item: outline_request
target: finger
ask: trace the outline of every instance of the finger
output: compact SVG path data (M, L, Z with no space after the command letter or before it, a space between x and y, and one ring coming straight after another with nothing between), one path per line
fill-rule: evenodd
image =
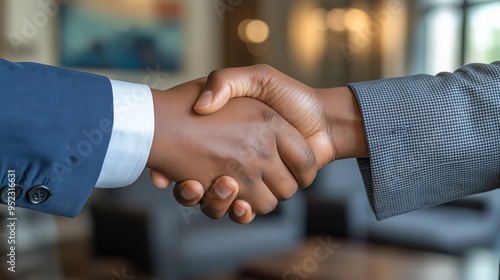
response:
M229 99L237 97L251 97L263 102L275 110L302 133L306 137L313 135L319 129L321 124L317 122L323 118L323 108L320 103L316 91L310 87L282 73L267 65L253 65L253 66L233 68L221 69L213 71L207 78L204 90L194 107L195 112L199 114L209 114L214 112L226 105Z
M256 98L262 101L265 101L265 97L261 95L262 91L262 87L266 84L265 80L270 76L269 73L272 68L265 65L253 65L255 66L221 69L212 71L208 77L204 90L194 107L195 111L200 114L209 114L217 111L225 105L231 98L248 96Z
M158 172L151 169L150 170L150 176L153 182L158 188L163 189L167 188L171 183L171 180L162 174Z
M217 219L224 217L230 208L234 200L238 194L239 188L238 184L234 178L227 176L222 176L217 178L213 185L207 192L202 200L201 206L201 210L208 216L212 218Z
M264 183L268 186L270 190L279 201L289 200L298 190L298 184L293 175L287 167L281 161L273 168L268 168L263 175L263 179Z
M195 104L194 107L195 112L202 114L209 114L217 111L220 109L229 101L231 92L228 88L227 84L223 83L224 84L219 84L215 86L215 90L211 88L206 86L204 90Z
M317 172L316 158L314 153L302 135L293 127L281 118L281 124L275 127L279 129L275 132L276 136L276 143L278 152L281 159L285 164L293 175L300 188L310 186L316 176ZM273 175L274 174L270 174L269 178Z
M238 199L233 202L233 203L229 212L229 216L231 219L233 221L240 224L247 224L251 222L255 217L256 216L254 212L252 212L252 208L250 204L244 200Z
M290 170L287 166L283 161L276 147L274 147L274 153L269 159L269 166L264 169L262 176L263 181L274 195L277 199L281 201L290 199L296 192L298 188L298 184L294 176ZM268 133L261 133L261 139L266 146L277 145L275 137L277 137L273 133L269 131Z
M181 205L188 206L193 206L199 204L201 199L202 199L205 192L202 184L197 181L191 180L185 180L187 181L180 182L175 185L173 193L175 198Z
M240 182L240 187L238 197L245 200L247 202L252 206L253 213L260 215L264 215L269 213L277 207L278 201L277 197L273 193L265 183L261 180L255 182L250 182L243 186Z

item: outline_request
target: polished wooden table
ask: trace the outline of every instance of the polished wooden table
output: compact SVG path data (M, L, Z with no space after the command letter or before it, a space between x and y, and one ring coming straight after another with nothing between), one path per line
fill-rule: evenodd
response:
M404 249L396 247L363 243L356 241L350 241L325 237L309 238L303 245L288 252L253 262L243 267L241 271L241 276L259 279L276 279L283 280L287 279L294 280L302 279L315 280L438 280L458 280L461 272L461 261L459 257L423 251Z

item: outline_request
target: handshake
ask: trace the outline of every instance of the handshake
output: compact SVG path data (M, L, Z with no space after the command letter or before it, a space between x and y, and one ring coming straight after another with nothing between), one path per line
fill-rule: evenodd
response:
M147 165L151 170L151 176L158 188L166 188L172 180L178 182L173 191L178 202L185 206L200 204L203 212L209 217L220 218L227 214L237 223L250 223L255 216L268 213L274 209L279 201L290 199L298 189L309 186L316 176L317 170L334 160L353 157L368 157L368 150L358 104L351 90L346 87L323 89L314 89L289 77L266 65L258 65L247 67L218 70L203 78L180 85L165 91L152 90L154 103L155 131L151 150Z

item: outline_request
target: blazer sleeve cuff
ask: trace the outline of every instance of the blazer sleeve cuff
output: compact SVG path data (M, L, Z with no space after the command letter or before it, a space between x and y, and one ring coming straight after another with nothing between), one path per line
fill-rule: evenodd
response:
M379 220L404 213L444 203L468 195L492 190L500 186L500 151L497 144L500 132L500 93L500 63L492 64L471 64L463 67L452 73L443 72L435 76L421 75L350 84L360 107L369 149L369 159L359 159L358 162L371 206Z

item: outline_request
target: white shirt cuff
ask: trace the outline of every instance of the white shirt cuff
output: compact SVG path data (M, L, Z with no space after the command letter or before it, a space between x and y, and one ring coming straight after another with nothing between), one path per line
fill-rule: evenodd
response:
M113 188L126 186L132 184L139 176L142 172L148 159L152 144L154 132L154 111L152 95L150 88L144 85L111 80L113 95L114 117L112 132L108 149L103 164L100 175L95 186L97 188Z

